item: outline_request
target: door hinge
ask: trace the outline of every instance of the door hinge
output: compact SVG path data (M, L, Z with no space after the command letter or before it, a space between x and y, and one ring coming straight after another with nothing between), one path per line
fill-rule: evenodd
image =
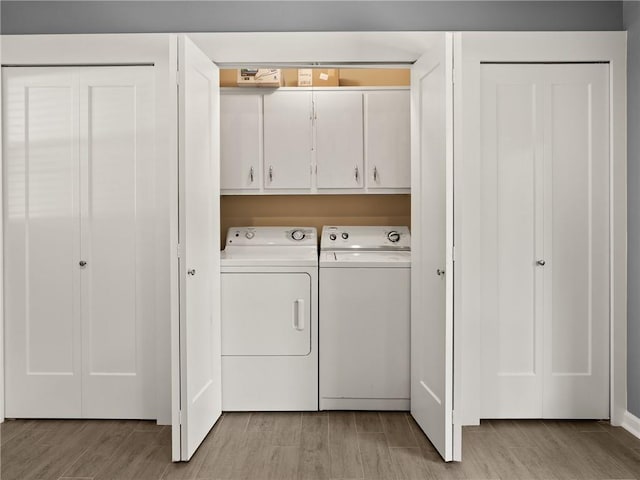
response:
M179 414L179 424L181 425L183 424L182 417L182 412L180 409Z
M455 262L456 260L456 249L455 244L452 248L452 261Z
M454 410L452 410L452 424L455 425L457 424L456 411Z
M184 250L183 246L179 243L178 242L176 250L177 256L178 258L182 258L184 255Z

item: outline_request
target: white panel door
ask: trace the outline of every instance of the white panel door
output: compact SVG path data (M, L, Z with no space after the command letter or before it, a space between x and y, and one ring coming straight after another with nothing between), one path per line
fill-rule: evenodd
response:
M380 91L378 92L364 92L364 126L365 160L367 180L366 184L369 189L384 188L410 188L410 147L411 143L410 134L410 91Z
M269 356L283 355L288 356L295 355L304 356L309 354L311 350L311 277L306 273L223 273L221 281L221 294L224 299L222 306L222 355L237 356L250 356L254 355Z
M262 95L251 93L226 93L221 96L220 103L220 110L221 190L228 190L248 189L252 190L260 188L262 176L260 171L262 151Z
M610 301L609 258L609 66L605 64L577 65L544 65L545 81L544 159L545 163L544 198L545 231L544 240L544 324L544 381L542 403L545 418L609 418L609 305Z
M3 140L5 253L5 339L6 417L37 417L52 418L81 417L80 272L80 240L79 161L77 137L79 119L77 70L62 68L3 68Z
M483 379L482 411L485 418L542 418L541 392L543 361L539 348L543 339L542 319L543 313L542 295L537 294L543 286L543 270L536 267L535 261L542 258L543 216L540 185L543 179L542 142L538 135L542 126L543 89L536 77L526 70L514 71L505 78L502 66L482 65L482 74L483 202L484 247L483 264L485 279L481 287L485 303L482 334L483 353L482 357Z
M316 151L317 175L317 185L318 189L329 188L359 188L363 186L363 96L362 92L349 92L329 91L327 92L314 92L315 147Z
M446 34L436 45L413 65L411 81L412 110L412 250L411 303L411 413L445 461L460 460L454 457L454 441L457 445L456 454L461 451L461 429L453 424L453 187L453 50L451 34Z
M173 379L181 386L181 405L173 405L181 412L173 417L181 418L181 422L172 426L179 429L181 442L181 460L188 461L221 415L221 357L219 231L220 220L219 215L219 69L184 35L179 37L179 238L181 254L179 260L180 292L180 378Z
M156 418L154 379L155 379L154 276L153 238L154 232L153 164L154 160L154 93L152 67L100 67L80 69L80 109L81 225L81 260L87 263L81 268L82 300L82 413L87 418Z
M482 348L483 354L483 394L481 415L485 418L607 418L609 414L609 140L608 66L601 64L512 65L483 65L482 70L483 205L484 213L483 263L485 274Z
M266 189L309 189L311 185L312 131L312 95L310 91L300 92L285 91L264 94L264 185Z

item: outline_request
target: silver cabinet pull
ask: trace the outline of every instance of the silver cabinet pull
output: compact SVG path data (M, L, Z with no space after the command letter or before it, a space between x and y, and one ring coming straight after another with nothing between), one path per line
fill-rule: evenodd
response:
M445 271L440 269L436 269L438 270L436 272L438 276L441 276L445 274Z
M254 169L251 165L249 173L250 183L253 183L254 181Z
M271 166L270 165L268 173L269 177L269 181L272 182L273 182L273 167Z
M79 266L81 267L85 267L87 264L87 262L83 260L80 260L79 262Z
M358 184L359 180L359 169L357 165L356 164L354 172L355 180Z
M189 269L188 271L187 269L187 274L193 276L195 276L196 272L196 270L194 269Z
M536 263L539 266L545 266L546 263L545 260L537 260Z
M377 168L375 165L373 171L373 175L374 181L376 181L377 183L378 179L378 173Z

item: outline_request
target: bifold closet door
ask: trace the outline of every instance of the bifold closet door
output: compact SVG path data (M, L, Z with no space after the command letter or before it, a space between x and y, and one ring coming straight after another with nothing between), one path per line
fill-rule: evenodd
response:
M81 353L79 241L80 237L79 158L78 141L79 119L79 78L76 70L65 68L3 68L3 97L4 251L5 349L5 417L22 417L67 418L81 416Z
M80 121L81 247L81 260L87 263L81 268L82 302L82 413L87 418L155 418L154 385L155 332L152 307L154 302L154 201L153 197L154 111L153 72L151 67L97 67L80 70Z
M486 64L482 66L483 214L484 307L480 319L483 327L482 346L483 384L481 418L607 418L609 413L609 135L608 66L603 64L508 65Z
M3 68L5 277L5 325L6 417L81 418L154 418L153 369L154 348L153 305L154 284L153 263L153 79L151 67Z

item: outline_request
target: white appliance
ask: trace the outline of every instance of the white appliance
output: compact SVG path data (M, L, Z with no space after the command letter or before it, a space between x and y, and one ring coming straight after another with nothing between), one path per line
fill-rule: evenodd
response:
M410 235L408 227L366 227L324 226L322 234L320 260L320 335L321 341L320 362L320 409L377 410L408 410L410 406Z
M228 230L225 249L221 254L222 367L222 408L228 411L318 410L318 266L317 233L315 228L289 227L233 227Z

